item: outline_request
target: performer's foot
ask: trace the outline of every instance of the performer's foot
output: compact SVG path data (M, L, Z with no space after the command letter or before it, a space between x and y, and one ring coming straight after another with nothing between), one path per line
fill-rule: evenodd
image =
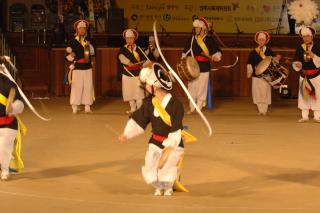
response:
M75 105L72 105L72 112L73 114L77 114L80 109L79 110L79 106Z
M173 192L173 190L171 188L164 191L164 196L172 196Z
M306 118L302 118L297 121L300 123L308 122L310 120Z
M87 106L86 104L85 109L85 113L93 113L90 107L91 106Z
M8 179L9 178L9 174L7 173L1 173L1 180L4 181Z
M91 114L94 112L90 109L84 111L86 112L84 113Z
M154 196L161 196L162 194L162 190L160 189L156 189L154 193Z

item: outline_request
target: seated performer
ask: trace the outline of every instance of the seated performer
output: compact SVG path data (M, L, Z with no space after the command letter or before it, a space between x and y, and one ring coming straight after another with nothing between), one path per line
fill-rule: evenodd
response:
M262 75L257 75L255 71L256 71L256 66L264 59L268 56L276 56L275 60L280 61L280 55L275 55L271 48L266 46L270 39L270 35L264 31L260 31L255 34L254 40L259 45L251 51L248 58L247 67L247 76L248 78L252 77L252 93L253 103L257 105L259 115L267 115L268 107L271 103L271 86L268 81L264 79Z
M209 73L211 69L211 61L217 62L221 60L222 55L221 51L218 46L214 41L212 37L207 34L209 28L209 24L206 19L202 18L194 20L193 24L194 30L194 34L191 39L191 42L189 42L182 53L182 58L190 55L195 58L199 65L200 69L200 76L193 80L188 82L188 89L192 97L196 102L200 110L203 106L207 98L209 77ZM190 102L190 109L188 114L193 113L195 109Z
M148 48L144 51L147 56L151 61L156 62L160 62L161 60L160 55L155 43L155 39L154 36L149 36L149 43Z
M144 90L140 87L139 74L142 67L151 62L146 55L140 47L135 44L135 41L138 37L138 32L133 29L128 29L123 32L123 37L126 41L126 44L120 48L118 58L122 65L121 69L122 79L122 89L123 99L125 102L129 102L130 107L130 111L127 111L128 115L139 108L142 104L144 96Z
M294 61L292 65L294 70L300 72L299 86L298 107L302 112L302 117L298 122L305 122L309 120L309 110L313 110L314 114L314 121L320 123L320 73L319 69L320 65L320 46L312 41L317 30L310 26L304 26L300 29L299 34L302 38L303 42L296 50Z
M181 164L184 151L184 146L182 138L187 140L185 136L186 134L183 128L182 122L184 114L184 109L182 104L179 100L172 96L169 92L172 88L172 82L168 76L168 73L164 70L160 64L156 63L150 68L144 68L141 70L140 77L141 81L145 83L145 89L151 95L145 98L145 101L141 108L134 112L125 127L123 134L119 136L119 141L124 142L143 133L149 123L152 125L152 135L149 141L148 150L145 157L145 164L142 168L142 174L147 184L151 184L155 189L154 195L159 196L161 195L170 196L173 192L172 188L175 183L175 188L176 188ZM169 153L167 160L161 168L159 165L162 158L165 153ZM182 185L183 191L187 191Z
M24 108L24 105L20 98L19 94L15 95L17 88L15 84L11 81L3 71L1 66L0 69L0 154L1 176L0 175L1 180L7 180L9 176L9 167L16 170L16 171L20 171L23 167L23 163L20 157L20 147L16 147L21 145L21 134L20 132L25 130L23 125L21 126L22 123L16 115L22 113ZM0 56L0 65L4 62L4 58Z
M70 103L72 107L72 113L77 114L80 109L79 108L81 104L85 105L85 113L92 113L91 109L94 99L94 93L92 71L92 65L91 56L94 55L94 49L90 42L88 41L86 36L89 23L85 20L79 20L74 23L74 28L76 32L75 38L71 39L68 44L66 50L67 54L66 59L72 63L70 72L68 76L72 76L71 85Z

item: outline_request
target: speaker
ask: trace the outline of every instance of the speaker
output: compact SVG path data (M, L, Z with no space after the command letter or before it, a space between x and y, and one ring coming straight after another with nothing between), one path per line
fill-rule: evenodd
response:
M113 33L122 33L124 30L124 8L110 8L108 11L108 32Z

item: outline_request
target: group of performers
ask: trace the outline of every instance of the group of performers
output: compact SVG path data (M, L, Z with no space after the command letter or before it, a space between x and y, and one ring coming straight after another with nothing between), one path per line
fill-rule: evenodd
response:
M143 49L134 43L138 37L138 32L133 29L126 29L123 34L126 44L119 49L118 59L121 65L123 100L131 105L128 111L130 117L119 139L122 143L143 133L150 122L152 126L152 135L149 140L148 149L145 158L145 164L142 168L142 173L146 183L152 185L155 189L154 195L162 195L169 196L173 194L173 188L183 191L187 191L179 181L184 150L184 141L189 140L196 140L193 136L185 132L183 124L184 108L181 102L170 93L173 85L173 79L170 73L159 62L159 51L156 47L152 35L149 40L150 44L147 49ZM94 48L85 36L89 23L84 20L79 20L73 25L76 33L74 38L70 40L66 50L66 59L72 63L70 67L70 77L71 88L70 103L73 113L77 114L80 109L80 105L84 105L85 113L92 113L91 108L94 98L91 58L94 53ZM298 122L305 122L309 120L309 111L314 110L314 120L320 123L320 78L319 74L320 60L320 47L312 41L315 34L314 28L307 26L301 28L300 35L304 42L297 48L293 64L293 69L300 72L298 106L302 113L302 117ZM210 78L211 62L216 62L222 60L222 51L212 37L208 34L209 24L203 17L193 21L194 33L182 53L182 57L193 56L199 65L200 71L199 77L188 82L188 89L199 110L203 107L207 97ZM13 149L18 132L18 120L16 115L23 111L24 105L18 93L12 99L11 90L17 86L0 70L0 150L1 180L7 180L9 173L10 163L13 159ZM259 114L266 115L268 111L268 107L271 103L271 87L269 83L255 72L258 64L267 56L271 56L279 62L280 56L275 54L270 47L266 46L270 39L268 32L258 31L254 38L257 45L249 54L247 66L247 76L252 78L252 91L253 103L257 105ZM189 114L196 110L194 105L190 104Z

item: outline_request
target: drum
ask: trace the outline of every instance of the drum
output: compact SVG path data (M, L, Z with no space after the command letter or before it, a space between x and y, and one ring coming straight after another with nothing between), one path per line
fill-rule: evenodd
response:
M284 85L288 76L289 70L282 66L275 60L270 56L268 56L260 62L257 66L255 71L256 75L263 77L274 89L277 89Z
M196 79L200 74L200 70L198 62L193 58L193 57L189 56L181 59L180 63L177 64L177 70L178 74L182 80L185 80L190 81Z

